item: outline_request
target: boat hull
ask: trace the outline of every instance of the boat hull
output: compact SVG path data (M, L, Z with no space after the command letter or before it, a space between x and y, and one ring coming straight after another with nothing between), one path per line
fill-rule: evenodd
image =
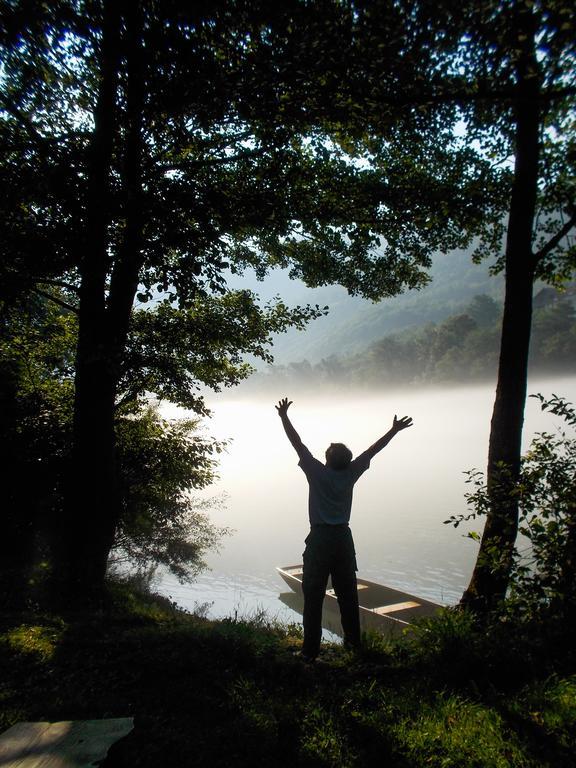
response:
M357 577L360 621L363 631L374 630L388 636L399 634L417 619L434 616L443 606L402 591ZM278 567L277 571L286 584L290 587L297 599L295 601L289 594L280 596L284 603L301 613L300 603L303 607L302 578L302 564L290 566ZM324 601L323 625L328 629L340 635L342 631L339 619L339 609L335 593L329 580Z

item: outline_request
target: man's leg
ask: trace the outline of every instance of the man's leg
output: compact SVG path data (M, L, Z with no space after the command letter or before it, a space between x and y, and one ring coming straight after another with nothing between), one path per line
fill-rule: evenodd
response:
M322 630L322 607L330 569L319 551L319 548L311 535L307 540L307 544L303 559L303 581L302 581L304 600L303 622L304 638L302 652L303 656L313 659L317 657L320 649Z
M361 635L356 574L356 561L353 542L351 534L348 530L347 534L341 543L337 558L331 570L333 588L338 599L344 636L344 645L351 648L359 648L361 644Z

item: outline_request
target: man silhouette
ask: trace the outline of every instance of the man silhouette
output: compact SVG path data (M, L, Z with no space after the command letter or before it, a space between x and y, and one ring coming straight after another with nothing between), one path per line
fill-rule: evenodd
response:
M346 648L357 649L361 641L356 575L357 567L353 540L349 525L354 484L369 467L371 459L388 444L396 434L412 425L412 419L406 416L399 420L395 416L390 430L353 461L351 451L342 443L332 443L326 451L326 464L314 458L299 436L288 416L288 408L293 402L284 397L276 407L287 436L299 457L299 465L305 474L309 485L309 508L310 532L305 541L306 547L303 555L304 633L302 656L306 661L313 661L320 651L322 606L329 575L338 600Z

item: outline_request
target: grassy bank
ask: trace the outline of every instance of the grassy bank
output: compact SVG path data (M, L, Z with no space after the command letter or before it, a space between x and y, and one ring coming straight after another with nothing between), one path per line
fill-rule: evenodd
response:
M465 614L449 614L392 644L370 637L363 655L354 658L338 646L325 648L324 659L313 665L304 664L296 655L301 643L298 627L284 628L267 624L265 619L214 622L182 613L165 600L137 594L127 588L116 586L108 610L73 618L53 615L2 616L0 630L0 731L21 720L63 720L134 716L135 730L111 750L105 767L144 766L363 766L369 765L498 768L539 766L574 767L576 748L576 668L571 648L561 634L543 637L540 632L524 635L503 625L487 634L476 631Z

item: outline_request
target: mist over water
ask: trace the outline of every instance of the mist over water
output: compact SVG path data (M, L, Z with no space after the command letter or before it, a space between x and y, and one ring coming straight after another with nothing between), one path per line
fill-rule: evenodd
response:
M294 426L314 455L323 461L325 448L332 442L345 442L356 456L390 428L394 416L412 416L415 426L397 435L375 459L355 487L351 523L356 546L359 575L447 605L458 601L470 578L479 544L465 537L466 530L481 530L483 520L455 528L442 522L467 510L464 495L467 489L464 472L473 468L485 470L494 386L485 384L465 387L410 389L368 394L298 394L289 412ZM276 566L300 563L308 528L306 479L297 465L298 457L288 441L274 407L278 399L291 393L279 392L267 398L207 398L214 417L207 422L207 432L220 439L232 439L228 452L220 457L219 481L204 493L205 497L226 494L226 503L209 514L214 523L235 529L224 541L219 553L210 553L207 559L211 570L203 573L193 585L181 585L170 575L162 575L157 589L188 609L209 603L208 615L215 617L248 615L264 608L271 617L298 622L301 617L279 602L278 595L287 589L275 571ZM538 402L529 398L525 416L524 448L537 431L554 431L561 421L541 411ZM528 393L556 394L576 402L576 377L531 380ZM164 407L164 416L180 415L176 408Z

